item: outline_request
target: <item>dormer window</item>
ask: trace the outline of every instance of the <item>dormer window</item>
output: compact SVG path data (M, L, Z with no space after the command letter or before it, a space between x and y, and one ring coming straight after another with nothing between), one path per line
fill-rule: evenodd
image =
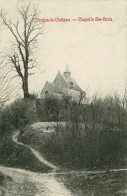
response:
M69 88L72 89L73 87L73 82L70 82L69 84Z

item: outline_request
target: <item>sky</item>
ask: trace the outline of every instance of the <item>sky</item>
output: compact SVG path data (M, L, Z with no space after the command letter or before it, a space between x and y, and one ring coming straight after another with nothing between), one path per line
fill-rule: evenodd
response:
M39 46L37 56L40 67L40 72L36 71L29 81L30 83L30 92L40 93L46 81L46 80L52 82L57 74L58 70L63 73L67 64L68 64L70 70L73 78L75 78L80 87L90 95L95 94L93 93L98 92L103 96L110 94L116 91L120 94L122 94L127 86L127 12L126 14L127 6L127 0L81 0L77 1L65 0L34 0L30 3L39 5L40 14L37 18L64 18L77 19L77 21L63 22L45 22L44 29L44 35L39 38ZM15 21L17 17L15 17L17 6L19 7L27 3L27 0L13 0L10 5L10 0L5 0L0 4L1 9L8 13L7 16ZM0 34L1 50L4 51L9 44L10 33L3 29L2 23L0 23ZM82 21L78 21L78 17L87 18L91 17L108 18L112 18L112 21L90 21L86 22Z

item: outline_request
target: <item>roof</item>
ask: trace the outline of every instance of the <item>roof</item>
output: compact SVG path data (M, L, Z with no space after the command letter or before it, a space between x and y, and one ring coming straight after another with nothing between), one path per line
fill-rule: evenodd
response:
M62 90L61 90L57 84L53 83L52 82L52 86L54 90L54 92L63 94Z
M61 82L63 85L63 86L67 87L68 85L63 75L58 71L58 72L53 82L53 84L57 85L58 87L59 85L60 80Z
M71 82L72 82L72 89L80 92L84 92L83 91L79 86L76 81L76 80L70 77L65 77L65 75L60 73L59 70L53 82L50 82L46 81L45 85L42 90L43 92L43 89L47 88L51 90L52 91L57 92L55 93L65 94L67 93L66 89L68 88ZM64 73L69 72L70 72L68 67L67 65Z
M63 94L62 90L61 90L57 84L49 82L46 83L50 86L50 90L51 88L54 92Z
M65 74L61 74L58 70L58 73L55 79L54 78L54 82L51 84L55 85L54 88L56 88L57 93L59 90L63 93L64 93L63 89L60 89L58 85L59 85L58 82L55 82L56 78L59 77L57 78L62 79L63 84L68 86L68 85L71 81L73 84L73 89L80 92L82 92L84 91L80 88L75 79L71 78L67 78L63 75ZM67 72L67 69L66 70Z
M83 91L79 86L75 80L75 78L74 80L72 77L71 82L73 82L73 89L78 91L83 92Z
M73 89L77 91L83 92L84 91L80 88L75 79L71 78L70 79L66 78L63 74L62 76L68 85L71 81L73 84Z

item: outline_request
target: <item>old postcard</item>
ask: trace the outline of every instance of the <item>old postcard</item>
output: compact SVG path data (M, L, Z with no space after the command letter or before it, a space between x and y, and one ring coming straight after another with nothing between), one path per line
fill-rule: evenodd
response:
M123 196L127 195L127 0L59 0L34 0L30 1L26 0L0 0L0 113L0 196Z

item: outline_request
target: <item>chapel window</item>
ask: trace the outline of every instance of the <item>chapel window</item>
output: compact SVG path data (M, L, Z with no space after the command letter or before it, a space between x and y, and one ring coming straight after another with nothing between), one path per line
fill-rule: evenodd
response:
M45 93L45 98L48 98L49 96L49 92L47 90Z
M70 82L69 87L71 90L73 87L73 82Z

